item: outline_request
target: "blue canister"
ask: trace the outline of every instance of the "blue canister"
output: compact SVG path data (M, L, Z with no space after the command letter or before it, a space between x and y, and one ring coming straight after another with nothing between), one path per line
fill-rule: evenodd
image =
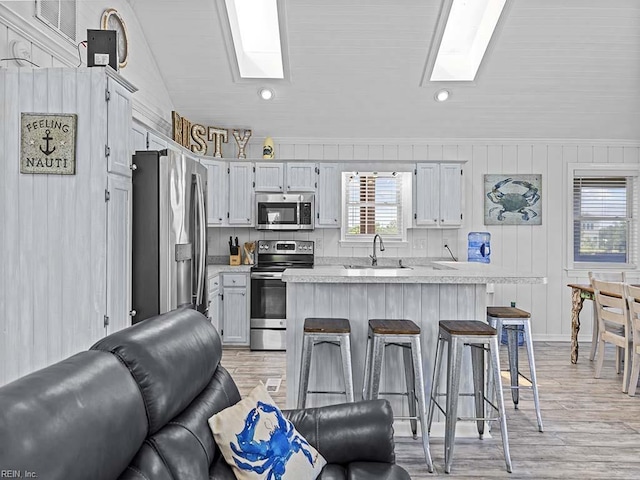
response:
M468 235L468 261L471 262L490 263L490 232L470 232Z

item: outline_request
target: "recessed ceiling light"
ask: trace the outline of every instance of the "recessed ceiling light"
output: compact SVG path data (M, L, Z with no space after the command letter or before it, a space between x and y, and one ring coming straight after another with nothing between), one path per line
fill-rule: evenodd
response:
M435 100L439 102L443 102L449 99L450 93L447 89L443 89L436 92L435 96Z
M272 89L268 88L261 88L258 92L259 96L264 100L271 100L274 96L274 92Z

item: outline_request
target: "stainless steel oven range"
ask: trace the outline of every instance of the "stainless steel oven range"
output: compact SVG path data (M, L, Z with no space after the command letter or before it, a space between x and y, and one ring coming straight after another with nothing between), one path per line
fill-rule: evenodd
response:
M251 307L250 330L250 346L252 350L285 350L286 344L285 334L286 324L286 283L282 281L282 272L289 268L312 268L314 263L314 241L276 240L259 240L256 244L256 264L251 269Z

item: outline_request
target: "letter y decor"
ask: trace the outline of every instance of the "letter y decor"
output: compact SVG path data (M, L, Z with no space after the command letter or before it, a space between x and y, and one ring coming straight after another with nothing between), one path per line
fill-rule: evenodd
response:
M484 188L485 198L484 225L542 225L541 174L517 174L509 175L503 174L497 175L488 173L484 178Z
M43 174L76 175L76 146L77 114L53 114L21 113L21 142L20 173Z

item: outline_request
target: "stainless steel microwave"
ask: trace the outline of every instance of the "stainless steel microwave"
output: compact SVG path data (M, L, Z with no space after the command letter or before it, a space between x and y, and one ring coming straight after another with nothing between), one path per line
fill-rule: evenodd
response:
M256 194L256 229L261 230L313 230L315 218L315 203L313 194Z

